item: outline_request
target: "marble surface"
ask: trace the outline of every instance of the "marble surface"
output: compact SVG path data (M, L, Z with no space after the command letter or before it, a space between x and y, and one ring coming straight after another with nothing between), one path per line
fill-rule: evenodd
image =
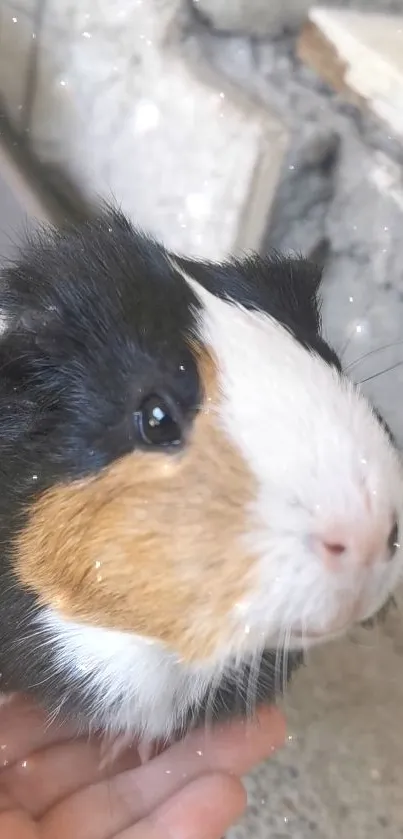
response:
M162 239L168 248L196 256L219 259L239 250L259 247L287 143L287 133L278 117L216 75L199 55L196 61L182 54L182 33L186 24L187 0L48 0L36 0L35 14L23 14L26 0L4 0L0 5L0 93L15 127L23 130L24 140L43 164L63 171L93 206L101 199L118 202L139 226Z
M403 90L403 6L400 14L395 15L339 9L330 9L315 6L311 10L309 19L302 31L297 48L299 57L333 87L341 91L364 110L371 110L387 130L403 140L403 117L402 112Z
M249 34L260 38L266 35L277 36L286 29L298 29L312 4L312 0L261 0L192 0L195 9L209 21L218 30L227 32Z

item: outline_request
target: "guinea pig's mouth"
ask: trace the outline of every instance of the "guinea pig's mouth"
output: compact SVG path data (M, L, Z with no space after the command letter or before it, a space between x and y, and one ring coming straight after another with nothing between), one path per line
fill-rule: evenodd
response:
M377 602L367 597L364 590L352 601L340 607L329 621L323 624L323 628L310 627L309 621L296 623L291 629L289 636L289 648L301 649L327 642L345 636L353 629L366 624L370 621L376 622L389 607L392 598L382 599Z
M328 629L322 630L314 630L300 626L292 628L289 638L289 644L290 648L300 649L334 640L348 634L352 628L360 626L367 627L382 621L389 611L396 603L395 598L391 596L377 608L370 609L366 612L356 606L349 615L344 615L343 620L333 623Z

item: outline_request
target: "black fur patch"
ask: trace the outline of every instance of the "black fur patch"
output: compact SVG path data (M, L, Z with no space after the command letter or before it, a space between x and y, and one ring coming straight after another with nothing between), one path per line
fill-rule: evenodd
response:
M322 271L315 264L301 258L286 258L274 253L265 257L253 256L241 260L233 260L222 264L206 263L182 259L179 264L206 289L220 298L235 302L250 310L259 310L267 314L289 329L302 345L321 356L326 362L340 370L341 366L338 357L321 336L321 306L319 293Z

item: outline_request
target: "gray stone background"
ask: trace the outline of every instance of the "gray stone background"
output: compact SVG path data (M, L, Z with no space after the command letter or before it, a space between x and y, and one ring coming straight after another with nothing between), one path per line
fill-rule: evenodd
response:
M213 68L265 107L274 127L272 147L280 180L274 201L260 202L262 213L270 211L265 239L266 246L306 253L326 245L324 319L329 338L344 355L345 364L353 363L351 374L362 381L387 368L394 369L367 382L369 392L379 404L399 438L403 442L400 402L395 395L403 391L403 368L393 366L403 359L400 348L402 313L401 281L403 183L402 178L403 148L384 128L347 104L295 58L293 37L260 40L214 34L195 11L182 27L181 48L194 60L201 55ZM33 165L40 158L50 189L61 195L67 208L83 208L88 164L84 142L80 143L80 123L71 128L67 123L73 112L58 114L54 90L43 82L44 64L53 48L52 71L59 86L57 96L64 95L63 78L74 58L75 43L70 43L64 30L70 18L54 11L69 3L56 4L53 0L2 0L0 7L0 95L7 87L8 101L7 116L16 135L13 142L22 150L35 150ZM102 159L105 192L110 185L120 201L125 190L130 192L129 210L143 223L142 211L150 202L147 184L152 178L152 171L141 181L126 142L116 145L116 159L126 158L128 164L111 173L111 161ZM151 205L144 224L158 216L157 231L173 238L173 244L189 250L193 244L185 211L175 225L172 219L174 208ZM212 231L227 224L229 241L233 222L230 207L238 208L236 190L227 191L225 213L220 205L193 238L213 237ZM112 99L127 98L128 91L111 86L105 95L99 73L80 104L85 108L89 98L105 101L105 109L110 113ZM403 9L402 0L340 0L339 6L395 12ZM105 131L102 144L108 146L129 111L125 100ZM283 163L278 138L282 130L288 134L289 151ZM88 118L102 131L102 118L94 106ZM186 177L182 178L177 199L178 207L186 188ZM356 360L370 351L387 345L389 346L355 364ZM248 142L245 134L239 146L240 157ZM20 49L19 66L10 56ZM94 145L94 157L102 146L101 138ZM87 13L75 24L83 29ZM233 131L240 132L241 122L235 122ZM165 191L175 187L168 179ZM162 162L165 150L158 150ZM245 170L250 161L245 154Z
M225 77L266 107L288 134L288 151L281 163L278 186L265 227L263 247L319 253L324 263L324 329L357 380L362 380L403 443L403 257L403 146L375 121L357 111L296 60L292 35L262 40L214 33L194 5L181 33L181 48L194 59L203 56L221 79ZM385 624L372 631L361 630L345 641L311 654L307 668L297 676L285 702L289 725L289 740L283 752L247 779L250 806L243 823L232 831L232 838L308 839L312 837L359 839L397 839L403 835L403 626L400 610L390 612ZM11 13L28 32L19 73L13 71L8 88L14 87L14 110L9 108L2 129L4 138L26 166L25 153L32 177L46 184L48 205L54 209L57 192L59 214L85 211L81 182L52 158L50 133L42 137L42 166L38 170L34 144L36 87L40 81L42 23L47 0L2 0L0 8L0 90L10 64L5 37ZM342 0L336 5L403 13L402 0ZM60 67L69 67L69 51L60 35L60 51Z

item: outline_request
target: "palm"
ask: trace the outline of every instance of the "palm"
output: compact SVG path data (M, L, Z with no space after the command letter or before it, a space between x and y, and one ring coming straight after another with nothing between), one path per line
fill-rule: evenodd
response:
M163 839L171 834L196 839L217 839L243 810L245 799L239 776L266 757L282 742L284 735L283 721L278 711L264 711L253 724L234 723L206 733L196 732L142 766L136 748L128 749L112 762L101 761L102 741L95 737L90 740L74 738L68 727L46 726L46 717L25 699L18 698L0 707L0 835L14 839L102 839Z

